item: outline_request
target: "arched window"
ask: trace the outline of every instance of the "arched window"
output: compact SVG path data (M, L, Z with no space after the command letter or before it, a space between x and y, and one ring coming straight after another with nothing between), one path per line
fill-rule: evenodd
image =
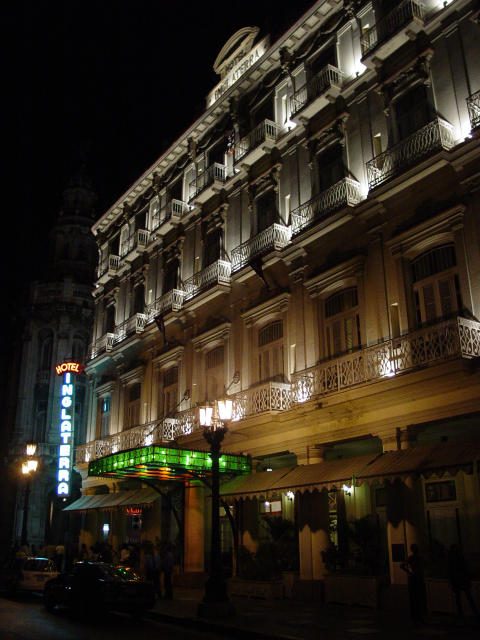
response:
M462 304L456 262L455 247L450 244L434 248L420 255L411 261L411 268L416 319L418 325L435 321L443 317L448 317L462 309Z
M51 366L53 343L53 336L51 332L44 332L40 334L40 350L39 365L39 369L43 371L49 370Z
M325 299L325 336L327 357L331 357L341 353L348 352L361 345L360 319L359 312L357 287L351 287L335 293Z
M72 359L76 362L83 363L85 358L85 341L79 336L75 335L72 342Z
M258 376L260 382L271 380L278 381L284 381L284 360L283 337L283 322L279 320L270 323L258 330L258 350L259 354L258 367Z

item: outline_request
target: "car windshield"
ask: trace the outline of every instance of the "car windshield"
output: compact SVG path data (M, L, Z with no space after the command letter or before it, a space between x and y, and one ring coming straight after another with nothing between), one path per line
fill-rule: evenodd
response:
M78 575L99 578L111 581L136 581L141 579L132 569L125 567L116 567L110 564L95 563L90 564L76 563L75 572Z

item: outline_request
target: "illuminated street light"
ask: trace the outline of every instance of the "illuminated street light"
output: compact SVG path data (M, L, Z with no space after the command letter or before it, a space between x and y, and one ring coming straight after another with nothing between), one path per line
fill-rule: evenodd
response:
M27 525L29 504L31 476L37 471L38 465L38 461L32 457L36 454L37 445L30 443L26 445L26 451L27 459L22 462L22 472L26 478L23 513L22 529L21 536L21 544L25 546L28 542L27 533Z
M232 420L232 400L225 399L217 402L217 407L219 419L213 417L213 407L200 407L199 416L200 423L203 428L203 434L210 447L212 466L211 486L212 496L211 552L210 557L210 573L205 586L205 595L198 608L198 615L202 617L216 618L234 615L234 607L229 601L226 582L224 577L221 556L220 533L220 517L219 510L220 506L219 489L219 464L221 443L228 429L227 425Z

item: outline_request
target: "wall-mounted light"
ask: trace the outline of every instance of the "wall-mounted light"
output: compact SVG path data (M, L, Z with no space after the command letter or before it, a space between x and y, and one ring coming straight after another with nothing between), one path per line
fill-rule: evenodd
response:
M294 500L294 492L292 491L287 491L286 493L286 497L290 500Z
M110 530L110 525L108 523L104 523L103 526L103 533L107 536Z
M268 500L264 502L264 506L267 510L270 506L270 503Z
M348 484L343 484L342 489L346 495L351 495L353 492L353 486L347 485Z

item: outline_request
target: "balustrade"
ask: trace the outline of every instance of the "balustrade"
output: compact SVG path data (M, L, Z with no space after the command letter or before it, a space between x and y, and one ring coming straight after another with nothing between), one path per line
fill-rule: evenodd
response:
M220 284L230 284L231 263L223 260L217 260L217 261L198 272L184 282L185 300L190 299L213 285Z
M173 289L146 306L145 313L147 317L146 324L153 321L156 316L162 314L172 311L177 311L181 309L185 295L185 291L178 289Z
M197 196L203 191L216 182L224 183L226 179L226 167L218 163L215 163L209 167L197 176L189 185L189 191L191 195L190 200L191 200Z
M452 125L440 118L437 118L396 145L367 162L367 171L370 188L374 188L392 177L401 173L409 167L422 160L432 153L443 149L450 150L455 144L454 130Z
M425 366L457 357L469 358L480 356L480 323L461 318L457 318L426 327L400 337L383 342L325 362L296 373L292 375L293 397L295 402L302 402L316 395L322 395L360 384L393 376L420 366Z
M118 343L134 333L142 333L145 327L147 320L147 315L142 313L137 313L132 316L128 318L123 322L115 327L115 332L114 343Z
M467 106L472 130L480 126L480 90L467 98Z
M291 405L291 385L288 383L282 383L270 381L237 393L232 397L233 401L232 415L235 422L248 416L262 413L268 411L283 411L289 409Z
M291 113L294 115L321 95L331 87L341 88L343 84L343 74L339 69L329 64L324 68L314 77L308 82L298 89L293 95L291 99Z
M425 18L426 12L425 6L416 0L405 0L369 29L364 32L361 40L362 56L366 55L379 44L383 42L414 20L422 22Z
M270 251L283 249L290 241L291 233L290 227L285 226L277 223L274 224L239 246L232 250L231 254L232 266L232 271L235 271L245 266L254 258Z
M314 198L313 198L291 212L291 218L292 234L296 234L306 227L314 220L318 220L323 218L334 211L346 206L353 206L359 203L361 199L360 184L355 180L348 178L344 178Z
M104 352L110 352L114 346L115 340L115 333L106 333L104 335L89 346L89 359L92 359Z
M244 158L249 153L263 143L267 141L275 142L279 136L281 128L273 121L267 119L263 121L253 130L250 133L235 144L234 157L234 161L237 162Z

